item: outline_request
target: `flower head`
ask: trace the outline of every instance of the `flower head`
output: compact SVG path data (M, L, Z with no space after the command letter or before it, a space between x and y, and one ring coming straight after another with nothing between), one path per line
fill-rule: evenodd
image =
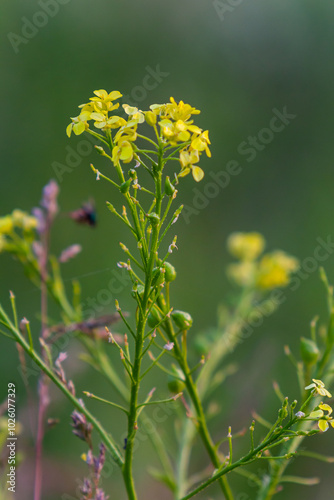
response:
M329 416L332 414L332 409L329 405L322 403L318 406L319 409L314 411L309 415L310 417L318 420L318 425L319 429L323 432L327 431L330 424L334 429L334 419ZM325 415L325 412L327 412L327 415Z
M260 234L256 232L243 233L241 232L237 232L230 235L227 241L227 246L230 253L235 257L241 260L246 261L254 261L263 252L265 245L265 241L264 237Z
M262 289L271 289L288 285L290 281L290 275L299 268L299 264L298 260L282 251L276 251L264 255L259 264L259 271L257 279L257 286Z
M306 389L305 390L313 389L313 394L316 395L326 396L330 398L332 397L331 393L325 388L325 384L320 380L314 379L312 379L313 383L304 388Z

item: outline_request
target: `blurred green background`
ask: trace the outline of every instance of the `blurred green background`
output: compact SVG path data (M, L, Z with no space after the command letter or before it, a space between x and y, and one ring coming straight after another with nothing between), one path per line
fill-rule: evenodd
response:
M82 137L69 140L64 130L80 103L86 102L95 89L119 90L144 110L152 103L166 102L171 95L203 110L196 123L210 130L213 159L203 158L201 165L207 173L205 179L198 185L188 176L180 188L186 204L199 212L189 216L190 223L181 218L177 227L179 252L173 254L172 262L178 269L178 285L174 290L174 305L191 313L196 321L192 333L216 325L216 307L231 291L224 272L228 259L225 244L228 233L237 230L257 230L265 235L269 249L281 248L302 260L313 255L318 239L333 235L334 190L332 157L333 105L333 28L334 6L332 1L286 0L221 1L226 6L218 13L214 3L201 0L139 1L63 0L49 16L40 16L42 1L2 2L0 22L2 37L0 48L2 112L0 201L1 215L17 207L28 210L39 202L43 185L59 171L59 164L65 165L69 146L77 153ZM248 426L252 408L269 418L275 414L277 403L272 393L272 380L280 379L283 391L293 398L297 392L294 373L283 353L283 345L288 342L296 350L299 336L308 334L310 319L325 312L325 296L317 271L312 271L295 292L287 292L287 301L230 357L239 363L241 369L216 395L231 410L211 423L216 436L223 436L231 422L234 427ZM71 220L59 216L53 235L53 249L56 254L71 243L80 243L85 251L63 269L66 279L80 277L84 297L94 297L107 286L122 254L117 242L129 240L124 230L105 208L105 199L117 203L120 199L103 183L95 183L88 163L103 169L104 161L82 145L76 165L62 176L60 201L62 214L75 209L92 196L96 200L99 222L97 229L75 226ZM59 499L64 494L75 497L76 479L85 476L86 466L79 458L84 446L71 435L68 416L72 407L55 391L57 402L50 407L50 415L61 417L61 424L47 434L45 442L45 500ZM16 291L20 316L34 317L39 303L38 293L22 275L20 266L5 255L0 255L0 301L8 307L8 289ZM331 484L332 466L301 459L289 472L322 477L322 484L312 488L288 486L277 498L313 498L326 498ZM0 392L4 395L7 382L13 379L19 385L19 418L29 428L25 392L17 370L17 352L11 343L3 341L0 350ZM210 173L223 171L230 160L236 160L243 170L198 209L198 199L210 180ZM143 470L141 456L149 460L151 452L148 445L136 452L137 475L143 498L164 498L161 489ZM25 452L30 457L22 467L18 482L20 500L32 499L33 462L28 430L24 442ZM75 351L68 371L78 380L77 387L102 393L108 389L99 378L93 379L75 359ZM269 134L262 130L270 125L274 108L282 112L284 108L295 117L282 131ZM124 498L119 473L115 471L105 483L112 498ZM334 443L330 430L327 435L313 438L310 445L329 453ZM98 414L122 432L125 428L115 413L97 407ZM245 152L250 137L258 137L259 150L253 154ZM254 498L254 489L236 477L246 498ZM330 254L324 265L334 283L334 257ZM116 297L130 310L129 287ZM147 74L159 72L155 89L148 89ZM43 25L36 32L28 31L29 20ZM213 488L209 494L218 499L220 494ZM103 311L114 311L111 301Z

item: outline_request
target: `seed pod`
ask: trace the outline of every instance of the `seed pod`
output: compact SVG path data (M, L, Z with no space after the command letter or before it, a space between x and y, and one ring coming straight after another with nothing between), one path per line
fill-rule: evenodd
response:
M192 326L193 320L190 314L186 312L177 310L172 313L172 317L176 325L182 330L187 330Z
M169 263L167 261L164 265L165 273L165 278L166 282L171 282L175 280L177 275L175 268Z
M172 183L171 182L169 176L166 176L165 183L165 193L169 196L173 196L173 195L176 190L176 189Z
M157 267L153 269L153 276L152 283L152 287L158 286L163 284L165 280L165 269L163 268Z
M305 338L306 337L301 337L300 342L300 350L303 362L307 365L311 366L315 364L317 361L319 357L320 353L318 348L316 344L313 340Z
M160 322L161 321L161 317L159 312L155 305L153 306L148 316L147 322L148 324L151 328L155 328Z
M173 375L171 374L168 375L168 387L170 391L174 394L178 394L178 393L182 392L185 387L184 378L183 372L173 365L172 368Z
M129 179L123 183L121 184L120 189L121 193L125 194L126 193L129 191L132 181L131 177L130 179Z

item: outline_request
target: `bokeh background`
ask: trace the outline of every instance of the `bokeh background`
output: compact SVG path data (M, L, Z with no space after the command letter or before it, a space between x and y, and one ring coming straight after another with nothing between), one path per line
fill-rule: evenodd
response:
M213 159L202 158L207 177L197 186L190 177L183 182L182 195L187 205L198 209L188 224L181 217L178 229L179 252L172 255L178 271L178 285L174 291L174 305L192 313L195 321L193 334L215 325L217 306L232 292L224 271L229 260L225 247L226 236L234 230L257 230L265 235L269 249L281 248L302 260L313 255L317 238L334 237L333 130L333 28L334 6L332 1L286 0L223 1L215 3L201 0L139 1L68 0L57 3L58 12L48 16L47 22L34 33L26 27L32 19L42 24L44 19L37 16L43 2L19 0L1 3L0 88L2 113L0 199L1 214L9 213L15 206L28 210L39 202L43 185L59 173L59 164L70 166L66 160L70 146L77 153L80 139L67 139L65 128L79 103L86 102L94 89L119 90L144 110L151 103L167 101L171 95L190 103L203 111L197 123L210 131ZM272 380L279 379L284 392L293 398L297 392L296 376L282 352L285 342L298 351L298 336L308 334L310 320L317 314L325 315L325 295L316 270L309 273L297 291L288 293L286 302L252 334L231 357L241 368L216 395L228 411L211 422L216 436L224 435L228 425L248 427L252 408L268 418L275 416L277 404L272 389ZM96 184L89 167L90 161L103 169L103 159L86 149L77 156L77 165L58 178L61 188L60 203L62 213L78 208L82 201L95 197L100 224L94 230L76 226L67 217L59 217L53 233L53 249L56 254L71 243L81 243L85 252L63 268L66 279L79 277L85 298L95 296L106 287L122 254L117 242L127 240L127 234L105 209L105 200L118 202L119 198L103 182ZM45 441L45 474L43 499L75 498L76 480L86 474L86 465L78 458L84 447L71 434L69 423L70 406L56 391L49 415L61 418L59 426L47 433ZM33 461L25 392L17 370L17 352L10 342L2 341L0 351L0 394L5 395L6 382L15 380L19 391L19 417L25 427L22 445L26 460L19 473L17 499L32 499ZM8 289L16 291L20 315L34 319L39 303L38 293L22 275L20 266L5 255L0 255L0 301L8 307ZM277 498L327 498L332 486L333 466L300 459L289 472L322 477L322 484L311 488L288 486ZM199 209L198 200L213 172L222 172L230 160L238 161L243 170ZM153 499L160 488L146 473L142 464L152 456L149 446L144 445L136 454L137 477L143 497ZM75 346L68 371L77 379L77 387L102 393L108 389L98 377L92 378L77 360ZM273 134L270 141L263 129L269 126L274 107L281 112L284 107L295 117L281 132ZM112 498L124 498L119 474L114 472L105 484ZM311 446L329 453L333 447L334 438L330 431L326 435L313 438ZM97 406L98 417L106 419L119 431L124 430L117 414ZM260 150L251 156L242 143L260 135ZM161 72L154 89L148 89L145 78L152 70ZM254 498L254 490L237 476L234 480L249 499ZM334 256L330 254L324 265L333 283L334 279ZM132 306L126 286L117 298L130 310ZM221 498L214 487L208 495ZM112 301L103 310L113 311ZM173 448L172 434L166 434ZM25 41L14 37L28 35Z

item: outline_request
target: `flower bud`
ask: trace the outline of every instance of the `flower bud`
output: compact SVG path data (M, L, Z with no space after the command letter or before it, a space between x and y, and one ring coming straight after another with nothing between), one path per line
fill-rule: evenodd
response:
M169 196L173 196L173 195L176 190L175 186L171 183L169 176L166 176L165 183L165 193Z
M132 295L135 299L137 294L142 298L144 293L145 287L143 285L139 284L136 283L136 287L135 289L135 285L132 290Z
M128 173L130 178L133 180L136 180L137 178L137 174L135 170L134 169L130 169Z
M155 125L157 121L157 117L156 114L151 111L147 111L149 112L146 112L145 117L146 121L150 126L154 126Z
M190 314L186 312L177 310L172 313L172 317L176 325L182 330L187 330L192 326L193 320Z
M166 282L171 282L175 280L177 275L175 268L169 263L167 261L164 265L165 273L165 278Z
M126 193L129 191L132 181L131 177L130 179L129 179L123 183L121 184L120 189L121 193L125 194Z
M150 327L153 328L157 326L160 322L161 321L161 317L159 312L155 305L153 306L148 316L147 322Z
M316 344L313 340L305 338L306 337L301 337L300 342L300 350L303 362L306 364L304 365L310 365L310 366L314 365L317 361L319 357L319 350Z

